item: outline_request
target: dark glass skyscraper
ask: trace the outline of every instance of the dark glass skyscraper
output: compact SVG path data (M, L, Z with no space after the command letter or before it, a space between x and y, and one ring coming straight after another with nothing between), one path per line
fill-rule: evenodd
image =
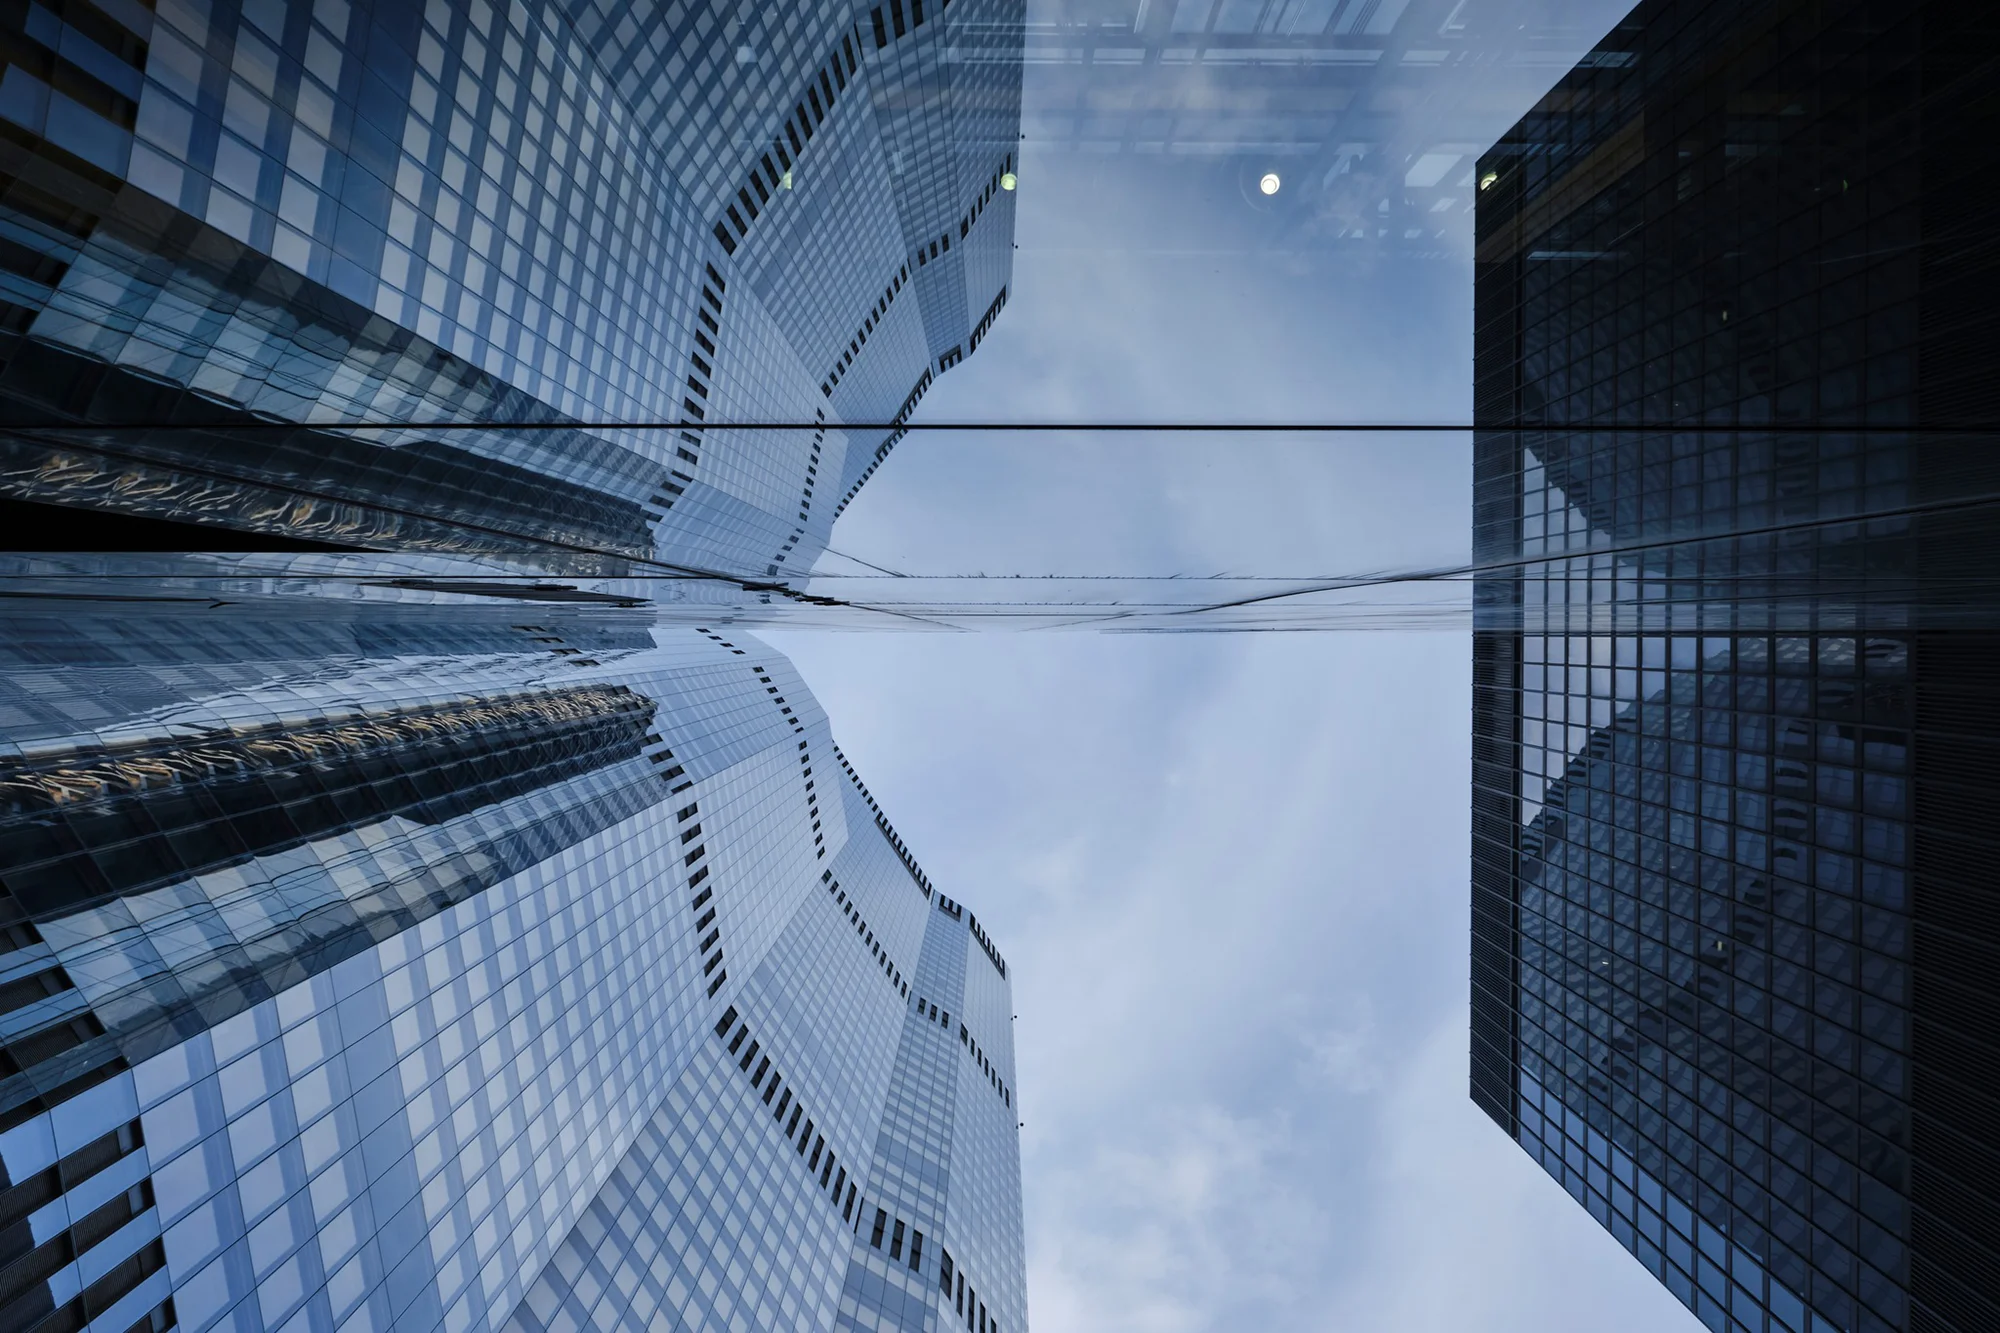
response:
M1477 257L1475 556L1482 566L1475 628L1472 1091L1475 1100L1713 1330L1982 1330L2000 1326L2000 1204L1994 837L1993 591L1996 577L1995 317L2000 258L1991 245L1995 62L1991 14L1962 4L1645 2L1480 162Z
M239 1330L1026 1328L1008 965L971 911L936 890L835 747L824 716L784 659L730 625L738 607L789 595L934 378L973 352L1007 298L1019 89L1019 7L1001 3L766 6L298 0L21 5L0 19L0 511L15 540L92 554L0 556L0 1327L38 1333ZM552 573L625 581L613 592L580 590Z

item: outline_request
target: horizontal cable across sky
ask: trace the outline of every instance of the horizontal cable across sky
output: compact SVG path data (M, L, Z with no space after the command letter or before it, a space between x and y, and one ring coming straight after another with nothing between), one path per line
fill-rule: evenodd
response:
M1129 433L1373 433L1406 434L1449 433L1651 434L1738 435L1972 436L2000 433L2000 422L1963 422L1919 424L1626 421L1596 421L1484 424L1457 422L1060 421L984 421L888 422L792 420L784 421L626 421L467 419L383 421L268 422L130 421L112 423L57 421L12 423L11 429L26 431L73 431L88 435L135 431L176 430L210 433L244 433L365 430L514 430L537 431L604 430L665 431L686 429L771 431L834 428L847 431L976 432L1035 434L1078 431Z

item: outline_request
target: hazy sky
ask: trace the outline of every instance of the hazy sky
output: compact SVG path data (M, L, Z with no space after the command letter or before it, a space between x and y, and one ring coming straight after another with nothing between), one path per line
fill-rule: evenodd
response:
M1359 1330L1688 1332L1697 1323L1467 1099L1469 648L1463 626L1426 631L1207 635L774 633L831 714L836 736L933 880L986 922L1013 969L1023 1133L1030 1309L1036 1333ZM937 383L922 410L929 419L1459 419L1470 412L1471 270L1465 221L1457 260L1349 264L1274 248L1263 217L1229 196L1204 207L1124 161L1051 160L1024 144L1015 280L1008 308L976 355ZM1462 560L1468 546L1469 446L1465 439L916 435L904 441L835 528L834 547L901 569L1005 572L1323 572Z

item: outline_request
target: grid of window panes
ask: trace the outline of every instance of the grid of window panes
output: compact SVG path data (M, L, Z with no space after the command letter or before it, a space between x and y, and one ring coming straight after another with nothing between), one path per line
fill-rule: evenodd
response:
M112 1236L88 1226L103 1172L70 1188L35 1237L35 1258L69 1245L76 1257L42 1283L58 1307L81 1287L87 1308L94 1278L134 1254L147 1276L110 1310L159 1308L182 1327L281 1328L296 1317L326 1328L477 1327L506 1312L582 1201L581 1185L608 1170L625 1133L658 1099L646 1069L680 1060L704 1007L682 895L657 889L672 864L657 828L644 818L588 838L524 874L357 955L6 1131L0 1145L9 1179L20 1182L112 1125L135 1121L137 1148L119 1160L125 1186L143 1187L146 1209Z
M1479 809L1513 810L1513 819L1476 826L1508 851L1476 853L1484 926L1475 926L1477 1045L1514 1083L1482 1101L1589 1211L1717 1333L1910 1327L1912 835L1918 529L1906 515L1925 445L1875 428L1913 424L1919 335L1915 124L1898 113L1915 88L1920 27L1911 9L1857 3L1826 12L1660 0L1642 5L1481 163L1478 406L1480 438L1478 545L1484 559L1526 559L1481 590Z
M1011 1079L1011 1024L994 1022L989 990L1004 1009L1011 991L973 938L963 912L948 911L934 894L909 899L916 912L898 911L897 947L910 962L908 985L890 993L896 1004L889 1036L894 1059L871 1105L879 1108L853 1252L842 1287L842 1327L927 1328L958 1322L984 1332L1027 1327L1018 1202L1018 1134L1011 1101L982 1070L987 1048L1002 1050ZM833 869L836 898L850 894L858 906L881 902L885 894L908 896L910 873L884 837L856 837ZM850 822L866 818L860 790L844 783ZM1010 1181L998 1182L984 1166L995 1159L1017 1163Z
M631 1328L667 1308L695 1327L753 1309L758 1322L833 1328L850 1253L871 1247L859 1220L887 1201L931 1242L896 1254L924 1309L954 1248L993 1326L1018 1327L1020 1276L983 1258L1019 1253L1018 1180L959 1188L955 1224L894 1201L903 1167L870 1168L913 1012L910 985L933 916L961 962L996 971L963 923L930 910L931 898L835 755L823 716L790 666L757 642L709 631L635 631L629 617L538 609L539 624L511 624L516 613L304 615L259 605L172 634L174 617L20 612L7 625L8 790L53 773L76 789L103 763L150 774L130 814L190 854L199 846L161 816L178 765L314 755L323 784L295 798L285 846L237 841L227 873L180 865L91 899L13 917L0 980L55 979L32 1004L10 984L0 1025L33 1067L10 1075L0 1154L11 1205L30 1189L45 1205L32 1237L27 1311L132 1327L490 1328L533 1313L530 1288ZM426 745L454 764L466 738L501 734L533 710L537 743L657 794L634 813L605 821L555 797L577 779L530 765L496 790L426 777ZM328 908L407 882L424 886L344 953L306 939ZM367 767L334 744L407 750L396 801L355 804L335 788ZM109 1057L67 1082L32 1035L76 1022L90 1015ZM770 1071L720 1062L735 1086L716 1086L717 1011L755 1022ZM192 1034L145 1024L123 993L156 1007L176 977L194 992ZM944 1145L1017 1164L1013 1123L988 1115L978 1123L1005 1143ZM226 784L208 784L217 829L250 828ZM933 1056L972 1068L973 1046L932 1025ZM655 1223L655 1200L698 1197L684 1224ZM718 1189L742 1169L783 1184L783 1207L760 1185ZM712 1098L740 1137L709 1141ZM608 725L622 746L604 768L594 733ZM0 877L35 900L15 858ZM117 847L96 836L86 844L110 868ZM48 810L9 809L6 831ZM132 968L153 969L137 988L117 989ZM346 808L331 834L311 820ZM93 817L86 801L56 821Z
M971 1271L991 1304L993 1317L1005 1317L1010 1328L1028 1327L1026 1294L1017 1277L1024 1272L1019 1123L1024 1117L1015 1078L1011 984L976 939L968 941L964 970L963 1014L956 1019L959 1063L951 1171L953 1187L945 1202L946 1233L959 1239L954 1255ZM969 937L975 925L968 910L967 931Z
M57 503L104 503L269 528L281 513L297 535L369 545L474 550L558 541L764 575L811 563L835 511L822 483L845 470L845 431L725 433L601 429L425 432L413 420L812 420L832 415L819 381L915 243L897 218L903 196L952 195L969 135L995 139L982 159L1013 150L1020 33L1004 2L954 25L984 42L978 84L1000 87L975 118L881 101L877 67L911 58L949 85L943 15L890 51L863 40L847 5L765 7L727 20L673 6L645 14L440 0L418 5L260 0L219 8L171 0L152 11L41 16L19 35L67 92L97 90L86 106L17 65L0 112L31 135L12 169L37 182L6 196L5 338L23 343L5 387L42 412L167 421L191 392L208 420L238 408L286 420L379 422L389 429L273 436L157 431L130 434L123 463L91 458L99 477L31 448L0 464L12 490ZM880 338L838 411L872 421L893 418L943 349L964 344L991 291L958 294L915 338ZM710 236L752 177L767 214L738 252ZM1003 289L1011 261L1011 210L988 225L980 283ZM713 316L702 302L709 276L732 284ZM788 166L782 186L756 172L774 149ZM212 474L198 482L171 469L199 454Z
M1909 843L1912 651L1907 606L1876 602L1843 569L1895 570L1908 558L1908 527L1836 524L1806 533L1687 541L1666 550L1619 550L1621 536L1671 531L1669 518L1616 520L1660 476L1700 474L1732 484L1738 463L1771 458L1776 441L1724 436L1626 442L1606 433L1513 441L1523 554L1555 557L1525 566L1516 593L1520 830L1517 892L1517 1132L1526 1147L1692 1309L1717 1330L1902 1328L1906 1315L1910 1117ZM1892 443L1853 451L1830 441L1812 477L1852 478L1856 453L1891 457ZM1845 513L1853 495L1835 492L1825 513ZM1785 500L1818 514L1808 490Z
M900 1226L927 1234L939 1248L928 1263L939 1266L948 1244L944 1224L945 1201L952 1187L958 1043L942 1022L929 1019L928 1002L922 1015L907 1005L899 1006L898 1042L893 1073L884 1101L881 1128L873 1147L869 1178L876 1188L876 1203ZM902 1274L872 1246L857 1250L847 1270L842 1298L859 1310L878 1309L888 1327L923 1329L933 1283L924 1271ZM963 928L938 911L925 913L921 951L912 970L912 996L941 998L942 1009L959 1010L967 961ZM892 1229L888 1238L891 1261L905 1257Z
M1838 688L1857 674L1854 637L1763 634L1524 639L1524 766L1530 779L1557 770L1522 838L1519 897L1521 1136L1617 1236L1712 1324L1722 1312L1754 1331L1767 1304L1782 1327L1801 1330L1800 1295L1842 1328L1899 1326L1903 1310L1908 1075L1906 833L1908 733L1829 721L1795 705L1823 680ZM1573 751L1534 746L1578 706L1611 712ZM1662 688L1622 702L1610 695L1618 670L1645 676L1649 652L1661 665ZM1899 679L1908 665L1903 643L1874 638L1873 674ZM1551 1125L1579 1130L1568 1161ZM1660 1228L1677 1214L1683 1221L1677 1242ZM1602 687L1572 691L1573 673ZM1690 1244L1712 1256L1698 1268ZM1722 1279L1733 1267L1742 1296Z
M15 722L0 837L9 853L0 894L18 937L4 964L34 995L9 1006L5 1039L14 1066L0 1083L0 1116L29 1114L71 1090L137 1060L499 882L571 844L668 799L676 766L702 782L792 738L816 710L792 676L799 708L789 719L729 653L691 634L658 648L612 647L630 636L568 627L397 622L356 629L310 617L242 615L180 640L163 624L48 614L10 617L4 696ZM719 859L777 855L747 850L767 843L811 860L805 801L786 767L789 819L746 794L745 832L718 845ZM582 657L565 637L618 663Z
M766 11L740 39L764 64L759 78L705 16L682 15L677 31L662 10L636 44L587 11L578 23L544 5L493 7L479 0L390 7L325 0L309 8L252 0L237 24L169 3L154 28L131 171L135 182L569 415L651 420L672 416L696 300L693 280L715 190L699 184L725 118L757 119L760 106L735 104L746 95L771 101L771 75L804 58L795 48L805 29L828 26L828 16L796 7ZM709 94L666 121L628 106L626 94L668 87ZM675 78L691 60L711 78Z
M192 1058L203 1039L139 1069L139 1082L198 1080L146 1113L180 1323L200 1329L239 1301L255 1299L253 1326L280 1327L298 1303L309 1302L336 1326L432 1326L440 1319L476 1328L502 1319L582 1202L578 1187L610 1170L623 1138L659 1096L644 1068L683 1060L705 1006L683 894L659 883L672 858L657 827L639 823L601 835L489 894L243 1016L225 1034L267 1053L236 1058L208 1081ZM243 1068L262 1071L235 1106L233 1074Z
M991 967L961 918L934 907L873 821L853 781L834 780L851 828L859 828L808 882L805 899L785 896L779 929L663 1105L515 1311L513 1328L637 1327L654 1317L690 1329L742 1318L752 1326L931 1329L959 1320L981 1333L1026 1326L1017 1234L1017 1169L1011 1195L958 1168L971 1155L1018 1162L1014 1123L989 1114L954 1128L980 1102L1012 1111L991 1085L959 1075L974 1064L961 1001L965 968ZM987 1038L1004 1044L1011 1033L975 1019ZM1015 1255L1011 1270L987 1259Z
M727 1052L713 1040L704 1042L632 1149L534 1284L506 1327L527 1330L570 1328L834 1328L836 1278L853 1237L833 1208L814 1206L814 1176L795 1155Z

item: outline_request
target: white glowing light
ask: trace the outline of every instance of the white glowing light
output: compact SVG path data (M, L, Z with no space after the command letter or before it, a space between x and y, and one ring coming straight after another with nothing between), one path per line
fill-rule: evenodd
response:
M1001 189L1009 191L1015 190L1018 182L1015 173L1007 172L1002 174L1000 181Z
M1490 171L1482 175L1478 183L1478 188L1482 191L1490 188L1497 180L1497 172Z
M1261 193L1267 196L1275 195L1280 190L1282 182L1280 176L1274 172L1263 174L1258 184Z

